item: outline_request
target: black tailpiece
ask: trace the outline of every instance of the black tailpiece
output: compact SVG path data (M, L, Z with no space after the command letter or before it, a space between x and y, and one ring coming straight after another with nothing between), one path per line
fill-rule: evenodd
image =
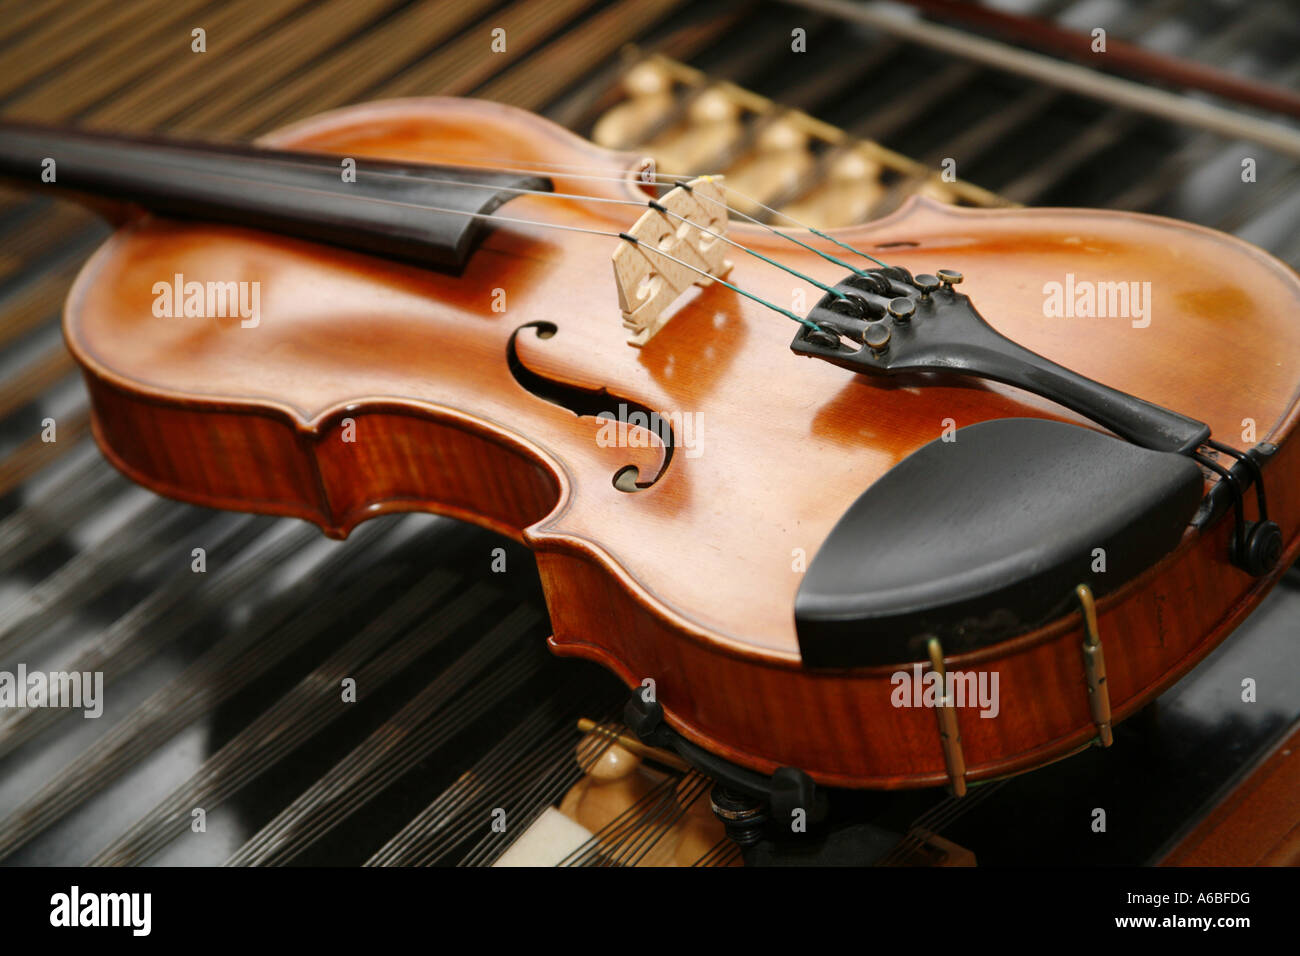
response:
M797 354L819 358L858 373L889 375L905 373L944 372L969 375L1009 384L1048 398L1106 427L1124 439L1153 450L1190 454L1211 435L1209 427L1204 423L1098 383L1022 347L994 330L973 307L968 297L952 288L963 277L953 270L939 270L938 275L913 275L896 266L851 276L834 286L839 294L826 294L806 317L819 328L801 326L790 347Z

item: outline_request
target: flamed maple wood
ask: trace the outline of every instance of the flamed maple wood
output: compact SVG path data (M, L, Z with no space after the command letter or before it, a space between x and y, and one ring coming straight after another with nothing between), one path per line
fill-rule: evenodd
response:
M839 516L866 486L945 427L1016 415L1082 421L1054 404L1009 387L971 382L881 384L790 353L791 322L718 285L687 293L671 322L641 351L627 346L610 265L613 239L508 224L495 229L458 277L247 230L140 217L121 228L87 263L66 304L65 336L90 385L97 442L120 469L157 492L200 504L303 517L337 536L377 513L422 509L468 519L522 540L536 553L553 623L555 653L598 660L631 686L652 677L669 722L693 741L752 769L798 766L825 784L881 788L928 786L946 781L933 711L891 707L891 668L814 671L801 666L792 615L799 552L811 559ZM1297 419L1300 283L1286 267L1252 246L1206 229L1137 214L1083 210L964 210L916 199L888 218L844 232L843 239L917 272L959 268L977 309L1005 335L1092 378L1210 423L1216 437L1238 446L1246 418L1280 450L1267 467L1271 514L1283 527L1288 563L1300 548L1300 446L1288 439ZM631 177L639 158L602 151L540 118L495 104L454 98L368 104L313 118L271 137L274 144L349 155L502 167L547 165L557 192L643 199ZM1200 533L1189 529L1176 552L1098 604L1112 703L1120 720L1179 678L1216 646L1264 595L1277 576L1255 580L1227 562L1229 520ZM1076 613L1003 644L947 660L948 669L997 671L1002 703L996 719L958 713L970 780L1025 770L1086 745L1093 736L1080 649L1081 623ZM596 441L599 425L522 389L507 368L506 343L528 322L553 322L555 335L519 334L519 361L545 378L662 410L698 415L698 456L678 453L656 485L631 494L613 487L613 474L630 463L648 476L660 468L662 448L606 448ZM261 282L261 322L253 329L231 319L155 318L151 288L180 272L188 280ZM1151 282L1151 321L1043 317L1043 286L1070 273L1080 280ZM502 215L618 231L637 216L631 207L524 195L504 205ZM729 280L785 306L816 302L816 289L741 253ZM827 283L841 279L834 266L759 229L736 225L732 236Z

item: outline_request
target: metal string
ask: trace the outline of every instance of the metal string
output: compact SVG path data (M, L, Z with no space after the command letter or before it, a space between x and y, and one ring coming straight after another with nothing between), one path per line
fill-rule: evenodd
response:
M717 281L729 289L750 299L811 329L820 330L820 326L689 263L683 261L655 247L641 243L634 237L625 233L489 213L455 209L423 203L417 203L374 197L364 197L365 201L449 215L479 219L493 222L542 227L618 239L634 244L643 249L651 249L660 255L700 275ZM288 184L276 184L277 189L338 198L345 195L335 191ZM257 182L248 177L195 170L194 177L238 183ZM630 200L617 200L579 195L572 198L625 203L640 206L641 202ZM536 195L563 198L571 195L540 191L536 191ZM455 182L459 186L481 185ZM759 256L774 265L779 263Z
M589 170L602 168L577 164L553 164L531 161L531 165L510 166L503 163L516 161L494 161L472 156L442 157L444 162L466 161L472 163L470 167L499 172L546 174L558 170L563 175L576 179L624 183L630 181L628 176L613 176L571 172L566 170ZM773 215L780 216L796 226L887 269L889 264L830 235L723 182L723 189ZM721 178L721 174L703 174L685 175L642 172L632 177L643 184L667 185L682 185L685 180ZM843 267L860 274L859 270L793 238L768 224L725 203L724 207L728 212L767 229L782 237L793 241Z

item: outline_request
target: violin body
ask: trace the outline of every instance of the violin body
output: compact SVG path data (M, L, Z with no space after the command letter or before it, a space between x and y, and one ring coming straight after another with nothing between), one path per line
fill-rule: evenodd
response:
M65 339L86 374L98 444L120 471L161 494L202 505L302 518L341 538L364 519L397 511L430 511L478 523L525 543L536 555L553 625L553 651L598 662L634 688L650 680L667 722L691 743L761 774L796 766L824 785L872 788L926 787L950 782L933 711L896 705L896 666L809 668L801 658L792 611L803 571L853 500L907 456L952 428L1000 418L1041 418L1095 427L1058 404L1008 386L965 379L881 383L790 353L791 323L717 282L687 293L664 329L639 350L627 345L605 235L504 225L491 231L457 275L243 228L142 216L125 223L84 267L66 303ZM919 273L958 268L983 315L1004 335L1091 378L1199 419L1233 445L1249 424L1277 450L1266 466L1270 512L1283 531L1283 569L1300 549L1300 444L1289 437L1297 422L1300 281L1264 252L1218 232L1154 217L1096 210L960 209L918 198L883 220L837 233L839 239ZM308 119L271 137L274 146L350 156L548 170L555 192L640 200L639 157L602 150L537 117L493 103L447 98L369 104ZM1172 553L1097 603L1113 719L1128 717L1203 659L1252 610L1281 572L1252 577L1228 561L1231 519L1188 530ZM967 780L986 780L1032 768L1088 745L1097 735L1080 651L1084 624L1077 610L1005 642L946 658L947 669L996 673L1002 701L996 716L959 712ZM1148 317L1045 317L1044 286L1065 279L1149 282ZM234 281L258 284L257 318L158 315L159 285ZM628 206L522 194L501 209L506 216L616 233L628 227ZM814 287L736 251L728 281L784 307L818 300ZM680 416L682 441L666 463L663 443L634 427L612 443L608 424L574 407L645 408ZM828 262L759 228L736 223L732 237L827 283L839 278ZM615 481L631 465L642 487Z

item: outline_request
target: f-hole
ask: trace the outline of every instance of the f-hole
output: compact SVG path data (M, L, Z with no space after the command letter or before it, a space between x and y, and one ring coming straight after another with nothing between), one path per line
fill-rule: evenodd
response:
M559 331L555 323L540 321L522 325L513 332L507 344L508 366L516 382L528 392L548 402L567 409L580 417L597 417L602 413L608 415L613 407L622 404L632 411L642 413L648 422L659 422L659 428L649 430L660 437L664 444L663 460L658 470L650 479L642 480L638 468L630 463L617 470L612 477L612 484L620 491L631 493L651 487L665 474L672 459L676 438L670 422L640 402L610 393L606 388L588 389L550 379L528 368L519 357L516 340L525 329L535 329L538 339L549 339Z

